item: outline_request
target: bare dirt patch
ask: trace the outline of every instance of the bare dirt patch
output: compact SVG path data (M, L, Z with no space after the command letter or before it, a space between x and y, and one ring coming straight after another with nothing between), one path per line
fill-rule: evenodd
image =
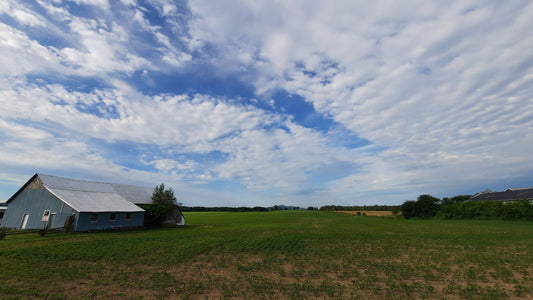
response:
M253 299L320 299L333 298L390 299L421 298L433 299L490 298L494 299L527 298L532 296L528 282L530 277L514 273L504 280L500 278L468 278L463 274L469 270L469 266L455 264L449 267L449 272L439 272L435 270L438 266L430 266L434 276L422 270L401 268L411 265L411 259L406 256L407 264L385 259L364 266L357 261L339 264L339 268L326 268L281 256L276 258L242 253L236 256L230 255L214 258L207 255L199 256L196 261L167 266L135 265L128 267L105 265L99 274L94 274L91 278L74 280L60 285L66 298L117 299ZM497 268L485 270L488 275L496 272ZM529 267L527 274L533 271Z

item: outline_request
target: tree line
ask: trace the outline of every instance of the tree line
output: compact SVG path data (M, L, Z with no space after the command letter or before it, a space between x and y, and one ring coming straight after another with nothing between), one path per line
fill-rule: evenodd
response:
M267 211L269 210L265 207L258 206L252 207L214 207L194 206L181 206L180 209L184 212L242 212L263 211Z
M392 212L400 210L398 205L377 205L351 206L329 205L325 205L327 206L323 206L318 210L323 211L394 211Z
M533 220L533 203L529 198L510 202L490 201L470 201L472 195L460 195L450 198L439 199L428 194L418 196L417 200L407 200L401 206L389 205L350 206L328 205L320 207L319 211L391 211L395 214L401 212L403 217L407 219L414 218L464 219L475 218L492 218ZM151 204L141 206L145 211L145 226L161 226L169 214L178 204L171 188L166 189L163 183L154 189ZM211 211L224 212L245 212L279 210L300 210L304 208L281 205L276 205L272 207L228 207L180 206L181 211L192 212L207 212ZM309 206L307 210L314 210L317 208Z
M414 218L462 219L485 218L518 219L533 220L533 203L528 199L524 199L510 202L492 201L470 201L471 195L461 195L450 198L439 199L427 194L419 196L416 201L412 200L405 201L400 207L401 214L407 219Z

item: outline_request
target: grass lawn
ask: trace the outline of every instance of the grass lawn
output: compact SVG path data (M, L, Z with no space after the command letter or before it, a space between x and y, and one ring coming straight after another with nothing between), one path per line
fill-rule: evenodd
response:
M73 234L55 233L42 237L36 234L9 236L0 241L0 299L44 298L49 299L218 299L222 298L265 299L339 298L344 299L509 299L533 297L533 222L478 220L400 220L389 217L374 217L315 211L279 211L274 212L224 213L186 213L187 227L137 231Z

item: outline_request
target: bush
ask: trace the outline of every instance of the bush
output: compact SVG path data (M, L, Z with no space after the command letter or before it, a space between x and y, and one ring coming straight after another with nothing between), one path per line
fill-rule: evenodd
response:
M502 202L488 201L467 201L447 205L443 205L437 214L437 218L448 219L469 219L483 217L501 217L502 207Z
M162 204L158 203L154 203L150 204L139 205L145 210L144 217L144 225L148 227L161 227L166 219L168 212L168 207Z
M416 201L408 200L410 201L406 201L400 206L400 210L405 219L407 219L418 216L417 215L416 208Z
M423 195L419 196L416 202L416 207L418 215L418 217L425 218L427 218L434 217L437 213L439 209L439 205L440 199L434 197L426 194L427 195Z
M453 204L443 205L437 214L437 218L448 219L462 219L483 218L487 217L491 218L518 219L533 220L533 205L529 200L525 199L506 203L494 201L471 201L461 202Z
M437 213L439 209L439 204L440 200L430 195L425 194L418 197L417 201L408 200L403 203L400 207L402 214L406 219L417 217L418 218L429 218L434 217Z
M505 203L503 206L502 216L507 219L520 219L533 220L533 206L527 198L522 200L514 201L515 202Z

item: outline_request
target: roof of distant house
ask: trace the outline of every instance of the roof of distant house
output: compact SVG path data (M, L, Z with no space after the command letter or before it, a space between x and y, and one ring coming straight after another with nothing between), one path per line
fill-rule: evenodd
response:
M480 193L471 198L472 200L481 201L513 201L523 199L533 199L533 188L510 188L503 192Z

